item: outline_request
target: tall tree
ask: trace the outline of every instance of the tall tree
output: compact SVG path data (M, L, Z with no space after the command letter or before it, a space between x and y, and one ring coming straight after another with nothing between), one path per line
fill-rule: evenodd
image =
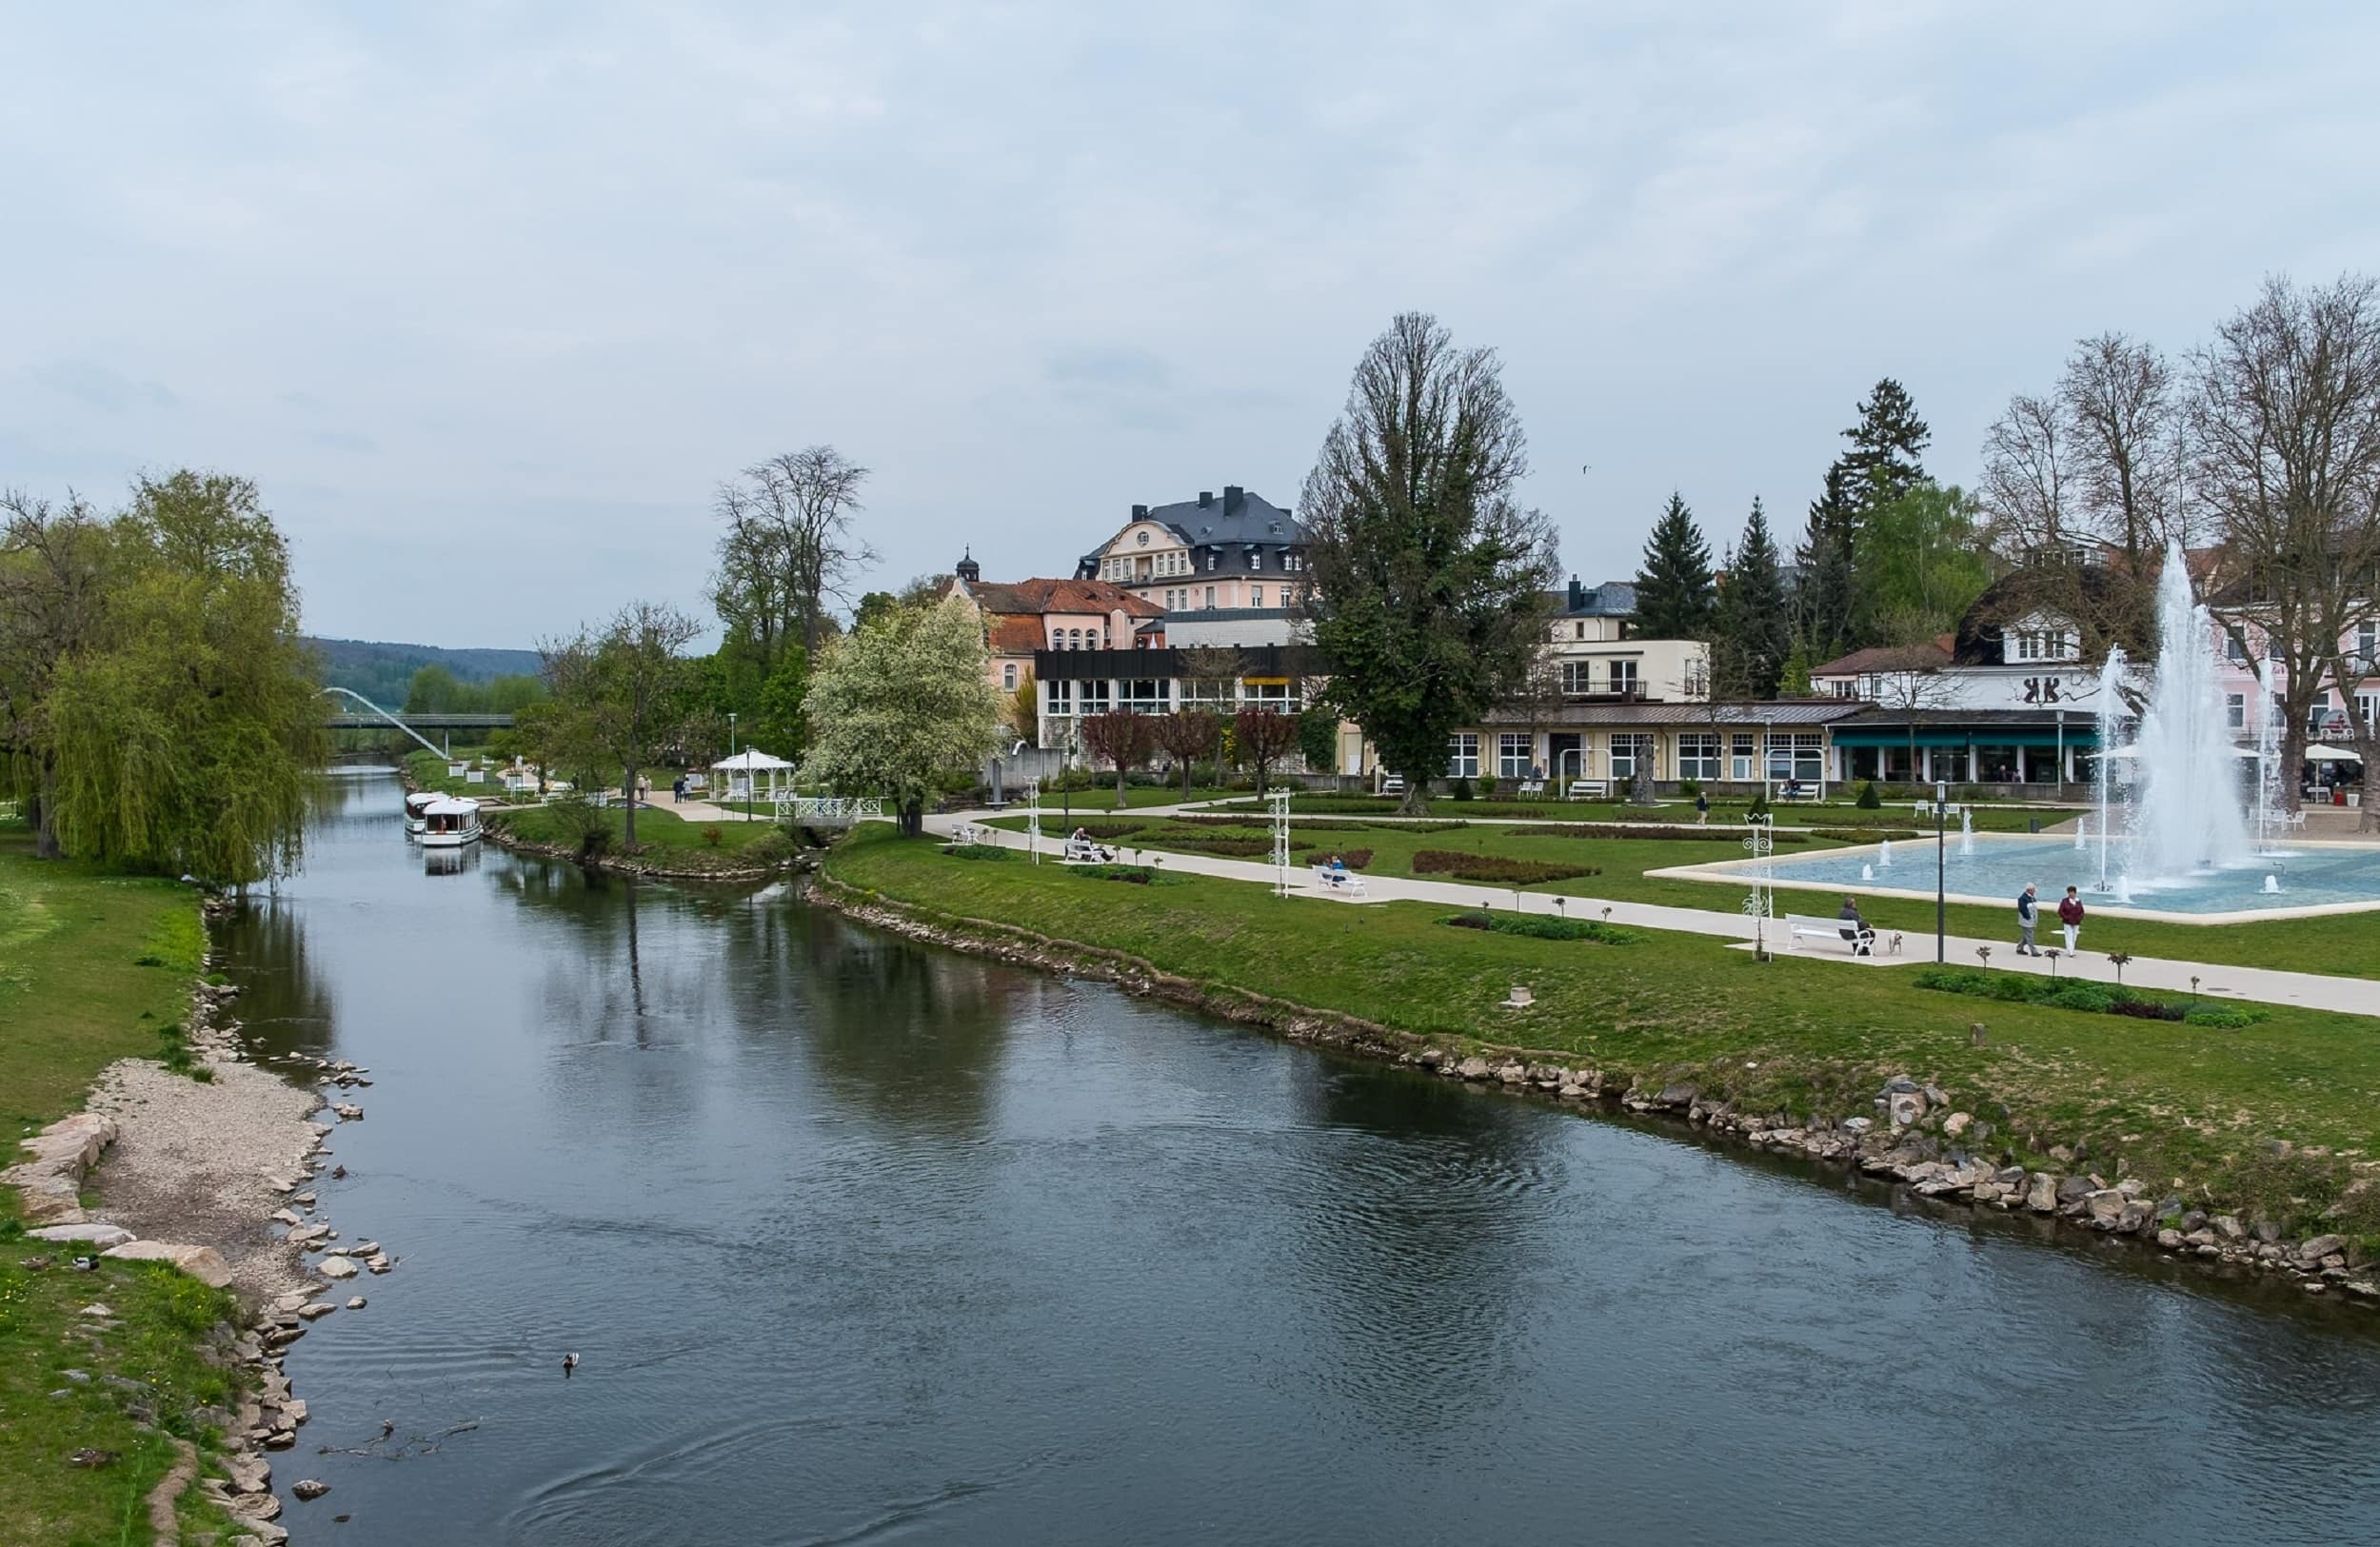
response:
M2170 539L2189 543L2180 500L2180 459L2184 449L2182 408L2168 362L2152 346L2110 331L2080 342L2069 357L2059 387L2059 399L2084 518L2094 533L2124 552L2132 573L2144 573L2144 561L2158 554Z
M2225 621L2269 655L2283 724L2283 768L2293 771L2302 764L2310 716L2342 653L2342 641L2380 606L2380 300L2371 278L2350 274L2328 286L2301 288L2284 277L2269 278L2257 302L2227 320L2195 360L2192 414L2198 478L2220 534L2224 568L2211 597ZM2366 764L2367 800L2380 796L2380 783ZM2299 801L2298 781L2291 776L2283 783L2291 809Z
M1639 636L1658 640L1695 640L1706 638L1715 616L1716 594L1708 546L1691 510L1675 490L1650 534L1635 582L1636 605L1633 626Z
M1862 525L1855 558L1868 612L1883 644L1917 645L1952 630L1991 580L1979 543L1974 505L1958 487L1925 482L1871 509Z
M242 885L294 870L301 855L307 780L327 755L317 661L301 642L286 545L248 480L186 470L136 483L129 510L109 524L96 622L76 648L52 663L36 766L45 764L56 846L63 852L179 868L218 883Z
M636 846L636 794L641 775L674 749L707 748L710 721L704 712L702 665L683 651L701 630L693 619L662 604L629 603L602 630L543 645L544 669L558 711L550 723L569 744L600 755L620 771L625 803L625 843Z
M1838 461L1845 472L1845 491L1856 508L1863 509L1895 498L1926 477L1920 458L1931 438L1930 426L1916 415L1914 401L1902 384L1890 377L1881 379L1858 407L1859 422L1842 433L1851 445Z
M1797 579L1795 607L1798 647L1808 666L1824 663L1859 642L1862 631L1854 565L1859 512L1849 494L1847 470L1839 463L1828 471L1822 495L1810 506L1804 536L1795 553Z
M1086 716L1081 721L1084 750L1095 762L1109 764L1116 775L1117 810L1128 808L1127 773L1146 764L1158 746L1161 718L1120 710Z
M2041 550L2055 547L2068 536L2072 446L2060 404L2038 396L2017 394L1986 433L1979 498L1986 521L1985 538L1993 550L2013 564Z
M755 644L764 672L774 671L780 645L796 639L814 659L830 624L829 605L847 599L849 584L878 554L852 530L867 471L829 446L819 445L766 459L720 487L714 506L724 524L712 596L720 617Z
M1523 678L1542 643L1557 567L1551 525L1541 513L1521 507L1514 492L1527 469L1525 437L1491 349L1458 349L1447 328L1424 313L1403 313L1369 347L1356 367L1343 415L1330 427L1303 489L1299 508L1309 530L1311 582L1304 603L1317 645L1333 665L1326 700L1364 728L1389 766L1406 778L1406 810L1425 811L1427 780L1443 771L1452 731L1478 720Z
M1781 575L1778 552L1757 497L1729 564L1724 585L1719 587L1714 640L1713 699L1738 694L1756 699L1775 699L1785 658L1791 647L1793 623ZM1722 681L1730 684L1724 695L1719 687Z
M36 857L53 860L61 855L55 828L57 744L50 714L50 692L60 666L97 642L104 622L114 551L111 531L104 518L71 494L62 508L27 493L10 491L0 497L6 526L0 537L0 778L22 803L34 837Z
M804 778L849 793L886 793L898 803L900 830L908 837L922 833L924 803L943 781L964 775L998 744L999 690L989 684L980 614L963 599L953 594L933 606L895 607L830 644L813 671L805 709L815 738L802 766Z

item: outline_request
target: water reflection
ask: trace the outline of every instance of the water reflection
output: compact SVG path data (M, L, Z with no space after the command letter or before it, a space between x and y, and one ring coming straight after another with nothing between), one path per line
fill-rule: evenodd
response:
M492 851L464 876L426 876L393 822L393 785L325 801L307 874L241 915L225 941L261 1034L373 1065L370 1120L335 1135L349 1179L322 1190L334 1223L381 1238L405 1258L363 1313L324 1320L291 1358L347 1542L1531 1540L1599 1536L1625 1541L1808 1540L1921 1508L1929 1541L2226 1540L2251 1497L2258 1541L2340 1539L2373 1522L2380 1466L2359 1438L2380 1390L2380 1355L2361 1322L2277 1315L2184 1288L2187 1270L2025 1240L2026 1220L1976 1226L1877 1207L1797 1168L1722 1159L1680 1135L1579 1121L1413 1075L1341 1062L1112 993L907 946L803 909L781 888L688 889L596 877ZM480 1427L403 1464L341 1455L390 1423L423 1433L469 1418ZM1911 1485L1946 1468L2009 1480L1978 1510Z

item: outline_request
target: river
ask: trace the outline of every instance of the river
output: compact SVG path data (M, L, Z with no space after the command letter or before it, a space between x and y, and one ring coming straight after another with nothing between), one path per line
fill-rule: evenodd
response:
M368 1065L365 1118L331 1136L346 1180L320 1181L323 1216L401 1259L294 1346L287 1368L313 1415L275 1478L321 1478L333 1491L283 1516L300 1544L1044 1542L1791 1542L1901 1537L1931 1542L2340 1542L2380 1526L2380 1316L2231 1290L2144 1253L2048 1238L2026 1222L1916 1212L1827 1172L1719 1153L1670 1129L1578 1117L1301 1048L1090 985L1038 977L876 936L771 889L699 890L608 880L488 849L440 874L403 837L396 783L369 775L333 782L298 878L230 921L221 938L260 1052L309 1051Z

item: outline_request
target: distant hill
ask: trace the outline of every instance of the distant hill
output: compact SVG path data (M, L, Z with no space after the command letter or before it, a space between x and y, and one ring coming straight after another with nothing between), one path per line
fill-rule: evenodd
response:
M462 683L480 684L504 675L538 673L542 659L535 650L490 648L447 648L413 644L309 638L304 642L317 651L325 664L325 684L353 691L387 708L403 706L413 673L425 664L441 664Z

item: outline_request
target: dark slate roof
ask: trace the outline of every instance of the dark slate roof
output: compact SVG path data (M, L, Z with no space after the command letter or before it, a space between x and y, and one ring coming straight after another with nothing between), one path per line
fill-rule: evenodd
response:
M1556 616L1582 618L1593 616L1632 617L1636 609L1636 586L1630 581L1607 581L1596 586L1584 586L1574 576L1567 588L1547 593Z
M1146 520L1163 524L1193 551L1196 572L1190 576L1161 577L1147 584L1186 584L1200 575L1238 575L1251 572L1246 565L1246 549L1253 545L1265 550L1266 561L1259 574L1280 573L1279 551L1285 547L1303 548L1308 535L1291 512L1239 486L1227 486L1220 494L1211 494L1205 506L1197 499L1146 507L1136 506L1126 526ZM1078 575L1097 576L1101 549L1081 557ZM1220 548L1220 563L1214 570L1206 568L1205 548Z

